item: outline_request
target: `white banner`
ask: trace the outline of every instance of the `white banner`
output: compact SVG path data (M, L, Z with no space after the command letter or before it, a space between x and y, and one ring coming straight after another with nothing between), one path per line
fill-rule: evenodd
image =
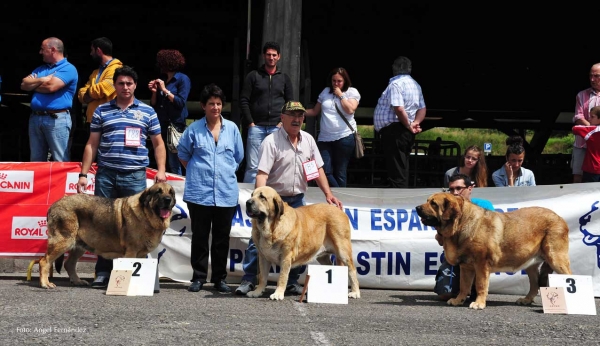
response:
M353 254L361 288L432 290L442 250L434 238L436 231L422 224L415 210L416 206L424 203L431 194L442 191L438 189L395 189L337 188L332 191L343 203L352 227ZM549 208L564 218L569 225L570 257L573 274L593 276L594 296L600 297L600 212L596 213L600 205L600 183L585 183L585 184L551 185L511 188L475 188L472 197L490 200L498 212L505 212L529 206L539 206ZM164 235L161 243L151 256L159 259L159 271L161 276L182 282L189 282L192 276L190 261L191 227L187 206L182 200L184 181L170 181L177 193L177 201L170 227ZM253 189L253 185L240 183L239 203L232 224L228 262L228 283L239 282L243 274L242 262L251 232L250 218L246 215L245 204ZM523 271L516 273L493 273L490 278L490 293L525 295L529 287L527 275ZM305 197L307 204L326 202L320 188L310 187ZM273 268L270 280L276 280L278 268ZM306 273L306 268L302 269L301 283Z

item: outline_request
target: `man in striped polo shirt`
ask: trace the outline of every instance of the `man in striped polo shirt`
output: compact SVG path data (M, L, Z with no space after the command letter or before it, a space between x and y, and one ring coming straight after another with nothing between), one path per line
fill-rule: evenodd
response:
M137 194L147 187L146 178L146 168L149 164L148 150L146 146L147 136L151 139L158 171L155 178L156 182L166 182L165 168L166 152L157 115L152 107L136 99L134 95L138 79L137 73L127 65L115 70L113 81L117 94L116 98L97 107L93 114L90 126L90 135L83 154L82 167L78 183L78 193L84 193L88 184L87 175L95 158L98 168L95 177L95 195L112 198L126 197ZM95 268L96 278L92 284L93 288L106 288L108 284L113 261L99 257Z

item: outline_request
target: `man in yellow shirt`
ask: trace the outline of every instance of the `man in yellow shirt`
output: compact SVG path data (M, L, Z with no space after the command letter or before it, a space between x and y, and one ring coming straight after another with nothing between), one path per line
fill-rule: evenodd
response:
M113 76L116 69L123 66L121 61L112 57L112 42L106 37L95 38L91 43L91 50L90 54L93 60L99 64L99 68L94 70L90 76L84 87L80 88L78 92L78 99L83 104L87 104L86 117L86 123L90 123L93 113L98 106L102 104L110 101L116 97L116 92L113 83Z

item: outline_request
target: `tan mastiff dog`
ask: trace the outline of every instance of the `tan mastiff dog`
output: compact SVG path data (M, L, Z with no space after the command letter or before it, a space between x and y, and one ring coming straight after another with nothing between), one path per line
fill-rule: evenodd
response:
M73 285L90 285L87 281L80 279L76 272L76 262L87 250L108 259L121 258L143 258L158 246L165 230L169 227L171 211L176 202L175 192L172 186L166 183L157 183L133 196L115 199L81 194L65 196L51 205L48 211L47 218L48 245L46 255L39 260L40 272L40 286L44 288L56 288L55 284L49 282L48 277L51 265L56 260L57 271L60 271L64 252L68 251L69 255L64 266Z
M415 208L423 224L434 227L437 231L436 240L443 246L447 262L453 265L460 265L460 292L456 298L448 300L447 304L457 306L463 304L470 291L474 277L477 294L476 300L469 305L473 309L485 309L490 272L517 272L524 268L529 278L530 290L526 296L517 300L517 304L524 305L532 304L540 286L547 286L548 275L554 271L559 274L571 274L569 255L568 227L564 219L551 210L540 207L528 207L505 213L490 211L475 205L465 198L447 193L436 193L429 197L426 203Z
M335 206L324 203L314 204L297 208L293 208L283 201L279 195L273 188L264 186L254 190L251 197L246 203L247 214L252 218L252 238L257 248L259 256L259 283L255 290L247 293L247 297L260 297L266 288L269 270L272 264L280 265L281 269L275 291L269 298L273 300L283 300L290 269L307 263L316 258L320 264L331 264L330 255L335 253L336 259L336 264L343 264L347 266L351 287L350 298L360 298L360 293L356 270L353 260L351 241L351 230L349 220L346 214Z

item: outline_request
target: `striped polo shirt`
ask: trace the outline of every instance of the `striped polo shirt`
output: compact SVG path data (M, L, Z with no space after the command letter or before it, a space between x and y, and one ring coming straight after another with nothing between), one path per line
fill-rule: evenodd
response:
M161 130L157 115L152 107L136 99L127 109L121 110L116 104L116 99L98 106L94 113L90 126L90 132L99 132L101 136L97 154L97 167L104 167L124 172L145 169L149 164L148 150L145 144L148 136L161 134ZM139 144L131 145L126 145L125 134L128 128L134 132L139 129L140 138Z

